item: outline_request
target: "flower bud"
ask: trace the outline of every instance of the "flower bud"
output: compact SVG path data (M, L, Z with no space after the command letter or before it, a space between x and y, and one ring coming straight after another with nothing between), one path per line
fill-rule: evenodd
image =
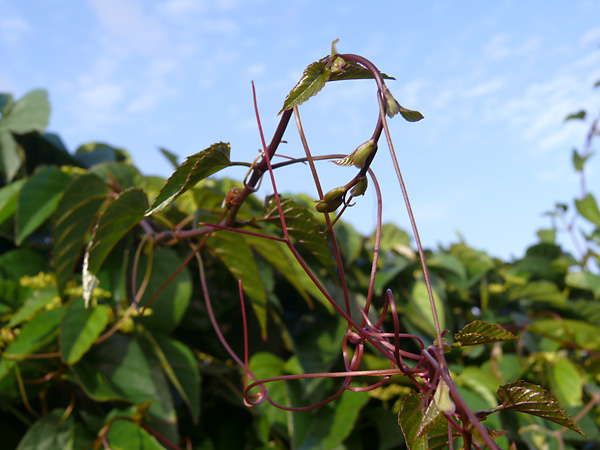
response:
M331 73L337 73L342 72L345 61L342 57L337 57L332 64L331 69Z
M330 202L332 201L338 197L342 197L344 195L346 191L345 187L341 186L342 187L338 187L331 190L325 194L323 200L326 202Z
M351 190L350 192L354 198L355 197L360 196L364 194L368 186L368 181L366 177L361 177Z
M315 207L318 212L325 213L329 213L334 211L341 205L343 201L343 196L333 198L331 201L319 201Z
M337 164L345 166L352 164L358 168L363 168L366 160L371 153L376 149L375 145L375 141L372 139L362 144L355 150L350 154L344 158L333 162Z
M387 108L386 109L386 113L390 118L396 116L400 111L401 105L396 101L387 87L388 86L384 86L383 93Z

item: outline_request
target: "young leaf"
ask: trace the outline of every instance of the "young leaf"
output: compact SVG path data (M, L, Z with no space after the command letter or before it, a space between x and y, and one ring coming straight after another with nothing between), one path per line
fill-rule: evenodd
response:
M185 162L179 166L167 181L154 201L149 209L145 213L146 217L165 208L175 200L179 196L195 185L203 179L230 165L230 145L222 142L213 145L209 148L187 158Z
M67 188L56 209L54 214L52 235L54 243L53 250L53 257L59 289L62 293L73 272L85 244L88 240L97 215L101 210L103 204L108 197L110 189L98 176L91 174L85 174L73 180Z
M105 328L109 322L110 318L110 308L105 305L99 305L93 308L85 308L85 305L81 298L75 298L67 308L61 324L59 342L60 344L61 356L64 362L70 365L74 364L79 361L84 354L88 351Z
M572 160L574 168L577 172L579 172L583 171L584 165L589 157L591 156L591 153L589 153L583 157L578 153L576 149L573 149L572 156Z
M330 249L325 236L319 232L319 224L311 212L299 203L291 199L285 199L281 198L281 204L289 235L303 246L327 269L329 273L335 276L335 267ZM266 212L264 218L276 226L281 228L281 222L276 201L272 195L266 202Z
M600 228L600 211L598 207L597 203L594 197L591 193L588 193L584 199L580 200L575 200L576 205L577 209L582 216Z
M365 79L373 79L374 77L372 73L367 69L361 65L353 61L345 61L341 71L332 73L328 81L352 80ZM384 79L389 79L394 80L396 79L383 73L381 74Z
M26 237L32 233L47 219L52 215L71 179L71 176L56 167L46 167L36 174L27 180L20 193L17 200L16 223L17 227L16 244L20 245Z
M565 119L565 121L574 120L581 120L585 119L586 115L586 111L584 110L580 110L580 111L568 115Z
M294 88L290 92L286 98L283 106L279 114L303 103L316 94L321 90L329 79L331 72L324 62L320 61L311 64L306 68L301 78Z
M244 239L240 234L229 232L216 232L207 240L207 245L211 250L223 263L234 278L235 282L232 283L232 289L237 292L237 282L241 279L244 293L250 298L253 309L261 326L263 336L266 337L266 319L266 305L267 301L265 289L262 283L256 262L251 249Z
M516 339L516 336L498 325L487 323L482 321L476 320L465 326L457 333L455 335L455 339L461 346L485 344L489 343L506 341Z
M89 264L88 269L92 274L97 275L102 264L112 249L125 234L134 226L141 221L148 206L146 194L140 189L130 189L125 191L115 200L109 205L99 219L91 244L86 251L89 256Z
M503 405L504 409L517 411L533 415L555 422L580 434L585 436L582 430L574 420L547 391L537 385L518 380L512 383L506 384L499 387L497 394Z
M417 435L419 437L426 433L436 425L442 413L452 414L455 410L455 406L449 395L449 387L442 377L440 378L434 394L433 399L429 404L426 410L418 430Z

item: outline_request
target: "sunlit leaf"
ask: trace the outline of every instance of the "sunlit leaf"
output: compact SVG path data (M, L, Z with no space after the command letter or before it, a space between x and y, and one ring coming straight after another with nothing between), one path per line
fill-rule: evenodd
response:
M111 313L110 308L105 305L98 305L93 308L85 308L84 302L80 297L71 302L66 311L61 323L59 340L62 359L68 364L73 364L80 360L83 355L89 350L109 322Z
M409 320L420 329L426 332L431 336L436 335L435 324L431 308L431 303L426 285L423 280L419 279L414 285L410 293L409 299L411 308L414 312L408 315L407 319ZM444 304L441 295L444 295L444 291L441 291L434 286L432 290L433 295L440 327L441 329L445 329L445 315Z
M496 324L492 324L477 320L470 323L465 326L454 336L456 341L460 343L461 346L485 344L489 343L506 341L516 339L515 335Z
M574 363L569 359L562 357L557 357L551 361L548 373L551 391L559 402L566 407L580 406L582 402L583 387L584 379Z
M12 181L22 164L22 160L18 152L16 143L10 131L6 130L0 130L0 181L2 178L6 182Z
M321 90L329 79L331 72L324 62L319 61L311 64L306 68L301 78L285 99L283 107L279 113L280 114L284 111L288 110L303 103L316 94Z
M16 242L19 246L26 237L32 233L47 219L52 215L71 179L71 176L56 167L46 167L27 180L20 192L17 202L16 220L17 228Z
M566 274L565 279L565 283L569 286L573 288L592 291L594 295L594 297L599 298L600 296L600 275L598 275L586 270L578 272L570 272Z
M101 211L101 207L108 197L110 189L98 176L91 174L85 174L73 180L67 188L58 205L54 214L52 235L54 240L53 255L59 289L62 291L70 278L80 257L84 246L88 240L97 215Z
M13 133L20 134L26 133L32 131L43 132L49 122L50 108L47 91L41 89L37 89L29 92L14 103L5 111L3 111L3 115L0 119L0 131L8 130Z
M553 318L540 318L528 326L528 331L548 337L566 345L575 344L583 349L596 350L600 350L600 340L597 339L600 335L600 327L594 325L590 323L580 320L567 319L557 320Z
M0 189L0 225L2 225L7 219L13 215L17 207L17 199L20 191L23 185L27 180L26 177L15 181Z
M363 66L353 61L345 61L341 71L332 73L328 81L350 80L365 79L372 79L374 78L371 72ZM381 74L384 79L389 79L394 80L396 79L383 73Z
M578 212L585 218L600 228L600 211L598 205L594 196L589 192L582 200L576 199L575 202Z
M321 234L318 221L314 218L313 214L302 205L292 199L286 198L281 198L281 204L289 235L294 239L313 255L328 271L331 274L335 274L335 268L332 255L327 241L325 235ZM281 222L276 202L274 197L270 197L267 202L265 217L266 220L281 228Z
M540 386L519 380L499 387L497 394L505 409L517 411L541 417L573 430L585 436L578 424L572 418L551 395Z
M46 287L35 291L29 296L27 298L21 307L15 312L10 321L6 326L10 328L18 325L25 321L29 317L38 312L53 300L58 297L58 292L56 286L48 286Z
M110 426L106 438L111 450L164 450L165 447L160 444L157 439L137 424L128 420L114 420Z
M167 181L150 207L145 214L147 216L164 209L170 204L179 196L194 186L203 179L230 165L230 145L222 142L213 145L209 148L187 158L185 162L179 166Z
M10 344L3 354L10 355L18 358L23 356L35 353L54 341L58 333L58 329L61 318L64 312L63 307L49 310L43 312L24 325L15 339Z
M175 153L171 152L164 148L160 147L159 150L172 165L176 170L179 165L178 158L178 157Z

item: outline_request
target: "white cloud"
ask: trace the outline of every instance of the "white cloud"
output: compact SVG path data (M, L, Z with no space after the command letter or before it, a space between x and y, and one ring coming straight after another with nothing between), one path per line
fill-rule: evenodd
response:
M480 83L466 90L463 95L466 97L475 97L488 96L495 93L503 88L507 84L507 80L504 78L498 78Z

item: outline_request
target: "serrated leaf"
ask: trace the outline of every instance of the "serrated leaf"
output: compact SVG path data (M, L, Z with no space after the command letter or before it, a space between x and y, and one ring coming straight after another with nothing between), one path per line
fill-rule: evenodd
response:
M582 216L590 221L597 226L600 227L600 211L598 207L597 203L594 197L591 193L588 193L584 199L580 200L575 200L575 202L577 209Z
M353 61L345 61L341 71L332 73L328 81L352 80L365 79L373 79L374 77L370 71L363 66ZM394 80L396 79L383 73L381 74L384 79L389 79Z
M194 186L203 179L230 165L230 145L222 142L213 145L209 148L187 158L185 162L176 169L161 190L159 194L145 214L147 216L164 209L170 204L179 196Z
M91 347L110 321L110 317L111 313L110 308L105 305L99 305L93 308L86 308L84 303L81 298L76 298L68 307L62 320L59 339L61 355L64 362L70 365L74 364L79 361L82 357Z
M516 339L516 336L498 325L476 320L465 326L454 336L456 341L460 343L461 346L485 344L489 343L506 341Z
M332 255L327 241L325 235L321 234L319 224L311 212L305 207L292 199L286 198L281 198L281 205L289 235L293 238L314 256L325 268L329 273L335 276L335 267ZM275 198L272 196L267 200L266 207L265 219L281 229L281 222Z
M23 178L15 181L0 189L0 226L10 217L15 213L17 206L17 199L20 191L27 179Z
M321 90L329 79L331 72L324 62L320 61L311 64L307 67L299 81L290 92L286 98L283 106L279 114L303 103L316 94Z
M17 102L9 106L7 110L3 111L3 115L0 119L0 131L6 130L18 134L22 134L33 131L43 132L48 124L50 112L50 105L48 101L48 95L46 91L42 89L37 89L29 92L18 100Z
M565 121L574 120L581 120L585 119L586 115L586 111L584 110L580 110L580 111L568 115L565 119Z
M419 431L424 418L422 406L423 396L419 393L413 392L404 398L398 417L398 422L403 432L408 450L421 450L442 449L448 445L448 435L447 422L442 415L438 415L436 420L429 427L426 433L419 435ZM453 433L453 440L459 435Z
M79 259L84 246L88 240L97 215L101 212L103 204L109 196L110 189L99 177L93 174L84 174L72 181L65 191L58 205L54 214L52 235L54 240L53 257L59 289L62 292L71 276Z
M103 262L113 248L118 242L130 229L141 221L148 206L146 194L140 189L130 189L125 191L109 205L100 217L90 246L86 251L89 255L89 264L88 269L92 274L97 275Z
M497 394L505 409L517 411L537 416L556 423L585 436L582 430L574 420L546 390L539 386L519 380L499 387Z
M249 296L254 311L261 327L263 337L266 337L266 307L267 299L265 289L262 283L257 265L250 247L241 235L231 232L216 232L207 240L207 245L211 250L223 263L234 278L231 289L236 292L238 280L242 279L242 287L245 295Z
M46 167L27 180L20 192L17 200L16 223L17 227L16 244L20 245L26 237L32 233L47 219L52 215L60 200L64 192L71 180L71 176L56 167Z

